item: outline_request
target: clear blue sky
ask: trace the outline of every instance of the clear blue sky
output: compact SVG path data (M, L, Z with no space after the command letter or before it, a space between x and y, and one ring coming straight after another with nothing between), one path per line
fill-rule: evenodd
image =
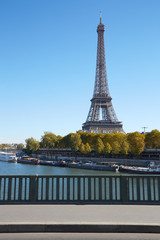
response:
M118 119L122 121L125 132L141 131L143 126L147 126L149 131L153 129L160 129L160 21L160 0L83 0L79 1L69 0L0 0L0 6L0 106L0 143L25 142L26 137L33 137L39 140L46 130L63 136L71 132L75 132L81 128L87 117L93 92L95 76L97 40L96 28L99 23L99 11L102 10L102 21L105 25L105 45L107 72L110 92L113 99L113 103Z

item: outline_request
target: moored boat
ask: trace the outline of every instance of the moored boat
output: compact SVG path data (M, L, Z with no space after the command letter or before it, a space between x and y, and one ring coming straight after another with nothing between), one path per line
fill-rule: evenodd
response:
M40 160L36 158L33 158L26 156L23 157L18 159L18 163L31 164L37 165L40 164Z
M17 158L15 154L13 153L4 152L0 152L0 161L15 162L17 161Z
M73 163L69 163L68 166L70 168L74 168L85 169L90 170L105 171L113 171L115 172L117 168L117 166L115 165L107 165L109 164L104 165L100 164L96 164L91 162L86 163L72 162Z
M160 174L160 166L156 166L152 167L154 166L144 167L134 167L124 166L120 166L118 170L120 171L118 172L123 172L135 174Z
M40 160L40 165L53 166L54 166L54 165L53 161Z

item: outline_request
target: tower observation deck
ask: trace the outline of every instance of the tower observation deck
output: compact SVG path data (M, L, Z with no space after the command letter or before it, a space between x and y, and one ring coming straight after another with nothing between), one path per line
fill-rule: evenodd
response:
M84 132L101 133L108 133L119 132L124 133L122 126L122 124L118 119L114 110L112 103L112 99L109 92L108 82L107 78L106 69L105 55L104 36L105 27L102 23L102 20L100 16L100 22L97 28L98 37L97 52L96 70L95 83L93 97L91 100L91 104L89 112L87 118L86 122L82 124L82 129Z

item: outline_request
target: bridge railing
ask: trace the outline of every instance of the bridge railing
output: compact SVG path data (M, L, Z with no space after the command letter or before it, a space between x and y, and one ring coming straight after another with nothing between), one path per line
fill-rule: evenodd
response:
M15 203L22 204L29 203L36 204L40 203L61 204L75 203L80 204L80 203L85 204L115 203L126 204L160 204L160 176L156 175L110 175L90 176L92 175L82 176L79 175L75 176L71 175L53 176L40 176L42 175L34 176L21 176L15 175L9 176L0 176L0 204L10 204Z

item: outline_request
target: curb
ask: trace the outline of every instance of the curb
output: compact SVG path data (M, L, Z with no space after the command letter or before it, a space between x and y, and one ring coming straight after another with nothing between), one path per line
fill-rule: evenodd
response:
M29 233L38 232L36 233L45 232L65 232L72 233L70 232L79 233L160 233L160 225L139 225L141 224L136 225L115 224L0 224L0 233Z

